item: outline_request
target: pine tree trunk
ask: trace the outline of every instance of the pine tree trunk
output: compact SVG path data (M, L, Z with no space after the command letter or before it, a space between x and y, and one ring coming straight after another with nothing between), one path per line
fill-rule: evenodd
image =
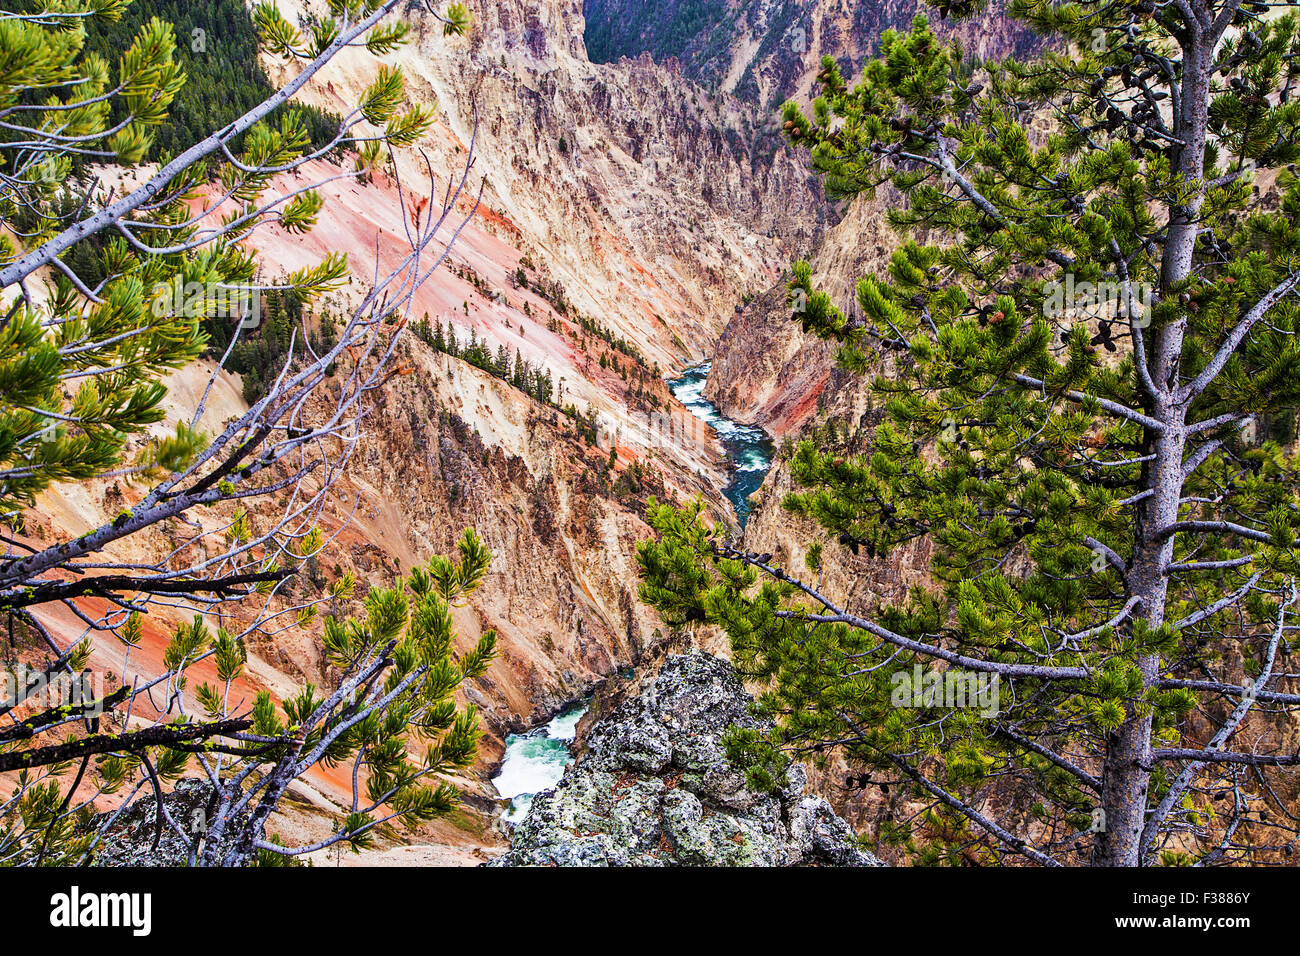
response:
M1159 537L1157 533L1177 520L1182 484L1182 468L1185 437L1178 408L1165 407L1157 417L1169 424L1169 431L1152 442L1155 460L1149 463L1145 487L1154 491L1140 511L1133 554L1126 577L1126 591L1142 600L1136 615L1153 628L1163 623L1168 581L1166 568L1173 554L1173 536ZM1148 802L1152 721L1149 714L1140 714L1132 703L1127 718L1108 740L1102 776L1103 826L1094 843L1093 864L1100 866L1141 866L1140 849ZM1137 660L1145 688L1150 688L1159 676L1161 662L1158 655L1144 655Z
M1149 397L1149 414L1165 425L1164 433L1148 433L1146 444L1154 459L1146 465L1141 489L1153 492L1140 509L1134 535L1134 550L1126 576L1126 592L1143 600L1135 615L1153 628L1163 624L1168 583L1167 568L1173 554L1173 536L1160 537L1159 531L1177 521L1182 491L1186 409L1177 396L1186 319L1181 317L1155 332L1148 361L1158 395ZM1177 150L1174 166L1184 181L1200 185L1187 201L1171 207L1162 267L1161 296L1192 274L1199 216L1204 197L1204 161L1208 119L1210 71L1215 43L1205 26L1188 29L1183 46L1183 74L1179 107L1173 118L1174 132L1182 144ZM1093 848L1093 866L1142 866L1141 846L1150 786L1151 717L1140 715L1133 701L1124 722L1109 738L1103 767L1101 803L1105 818ZM1161 665L1159 655L1144 655L1136 661L1148 691L1158 678ZM1203 10L1203 1L1192 5Z

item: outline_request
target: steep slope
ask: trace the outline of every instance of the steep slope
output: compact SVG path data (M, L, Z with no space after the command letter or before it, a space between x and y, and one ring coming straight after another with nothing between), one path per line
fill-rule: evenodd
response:
M392 57L406 73L411 101L440 107L440 129L421 146L441 185L459 168L472 139L475 144L475 182L486 180L484 200L492 230L537 264L577 310L596 318L666 369L686 358L705 354L745 288L767 286L792 252L812 246L831 213L800 163L772 135L760 133L766 117L750 104L705 93L674 67L639 61L600 65L587 62L582 39L583 17L577 1L549 0L541 4L470 2L474 25L469 38L447 40L433 19L412 11L413 41ZM303 99L342 112L374 75L378 61L361 51L346 51L325 72ZM422 156L409 151L397 157L405 187L428 196ZM321 5L288 3L304 19ZM285 67L271 63L272 78L283 78Z
M882 31L906 27L917 13L929 13L935 21L940 17L919 0L881 0L872 3L853 0L585 0L586 42L591 59L602 63L647 53L660 62L676 59L685 74L710 89L731 93L769 109L789 97L808 100L813 77L826 54L856 66L874 50ZM961 39L969 53L982 59L1023 52L1032 44L1027 35L1005 18L998 3L966 22L940 24L940 34Z
M347 571L377 585L450 546L465 526L476 527L496 556L490 578L456 622L466 646L489 626L501 632L500 660L463 695L480 706L488 733L484 761L466 776L472 811L421 834L456 857L497 840L486 823L495 813L487 780L505 734L533 723L645 654L659 640L659 622L635 598L634 544L649 533L640 516L645 496L704 496L725 516L717 441L665 390L661 375L707 354L744 289L770 285L791 255L815 242L829 214L800 165L773 142L755 149L760 114L751 105L705 93L673 67L642 60L600 67L586 62L577 3L471 3L477 26L467 40L444 40L439 25L413 11L416 41L398 55L413 103L440 104L439 123L425 140L367 183L327 182L320 225L304 239L269 228L255 235L268 279L337 251L348 252L354 271L352 286L318 306L312 322L347 311L375 270L393 266L404 247L403 207L412 216L438 199L474 144L473 186L484 183L483 206L459 238L448 263L416 296L411 328L424 319L549 372L555 382L555 408L409 334L404 361L413 372L384 386L363 443L321 522L331 545L283 600L304 596ZM104 480L53 489L28 516L33 542L95 528L139 499L144 489ZM252 640L246 694L264 688L281 697L302 681L328 682L315 631L292 626ZM320 835L350 782L323 771L295 788L296 813L276 825L289 834ZM375 75L376 60L361 51L347 51L305 95L315 105L342 111ZM94 666L126 675L157 668L171 628L182 615L152 614L130 664L112 641L96 647ZM162 433L195 409L212 365L203 362L173 375ZM208 430L245 409L237 376L222 374L208 405ZM277 185L288 189L335 177L340 169L319 161ZM60 640L76 640L84 626L62 608L45 621ZM175 545L180 527L120 547L153 554ZM302 22L325 14L324 2L287 3ZM267 64L273 80L284 78L284 65ZM215 509L203 522L222 521L228 509Z
M659 639L658 620L635 599L634 544L649 533L639 509L648 493L673 498L699 494L712 497L720 514L726 505L694 471L664 461L643 470L608 466L605 449L588 444L573 421L555 409L536 402L494 376L412 340L400 359L415 372L389 382L376 404L374 418L382 423L357 454L318 522L330 545L270 604L272 612L314 596L347 571L366 584L383 585L432 554L448 552L464 527L475 527L494 554L490 573L470 606L455 613L461 648L469 647L487 627L499 632L499 658L485 676L464 688L463 699L479 705L485 726L484 760L461 781L471 798L470 813L426 829L425 838L439 845L494 843L487 821L496 814L487 780L506 734L536 723L569 701L586 694L602 677L639 661ZM330 682L316 628L278 625L249 637L248 676L234 690L245 698L264 688L283 698L304 681ZM30 543L97 527L144 494L140 488L106 479L52 490L28 514ZM113 640L97 643L91 666L131 681L135 675L157 673L171 629L185 614L155 610L146 620L143 641L129 655ZM347 778L322 770L294 789L301 812L275 826L318 839L348 792ZM156 556L176 546L187 531L173 526L146 540L126 540L110 553L116 557ZM211 366L194 366L174 376L168 402L175 416L189 406ZM40 616L61 642L75 641L84 633L81 622L61 606ZM209 405L218 418L242 409L237 381L223 374ZM224 623L234 631L251 622L252 607L234 605ZM254 525L271 520L278 504L268 499L249 511ZM193 669L191 686L215 679L208 662ZM205 525L230 519L224 506L202 516ZM85 611L103 610L98 601L86 600ZM357 611L356 603L336 608L341 614Z
M759 424L777 439L798 431L821 406L823 390L843 382L836 371L833 346L803 331L793 319L784 282L789 275L738 310L720 336L705 393L726 416L746 423ZM854 311L856 282L859 276L882 273L898 240L883 218L887 209L901 200L891 187L884 187L875 198L852 201L841 220L829 229L810 260L815 288L824 290L847 315Z

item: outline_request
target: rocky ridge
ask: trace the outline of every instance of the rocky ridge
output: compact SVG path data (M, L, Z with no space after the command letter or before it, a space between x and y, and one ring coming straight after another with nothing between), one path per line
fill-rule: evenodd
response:
M992 58L1025 52L1032 44L1027 32L1006 17L999 2L962 21L942 20L934 9L919 0L598 0L584 0L587 48L594 61L613 61L645 52L662 62L678 62L685 75L711 89L718 89L771 109L789 96L806 103L811 98L812 80L825 54L856 66L876 48L880 34L887 29L906 29L916 14L929 14L943 37L960 39L973 57Z
M806 774L800 765L792 765L786 787L772 794L756 793L726 760L721 737L732 726L757 727L762 724L749 712L752 701L731 664L701 650L667 657L657 676L585 731L582 752L555 789L536 798L526 819L513 830L511 849L490 865L773 866L817 865L878 867L883 862L859 846L853 832L823 798L805 794Z

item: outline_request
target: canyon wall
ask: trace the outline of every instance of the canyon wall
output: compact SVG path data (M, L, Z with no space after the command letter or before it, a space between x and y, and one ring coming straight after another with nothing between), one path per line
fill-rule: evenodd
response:
M593 61L612 61L647 53L660 62L677 62L685 74L710 89L732 94L771 110L789 97L807 103L823 56L829 55L855 71L878 47L880 34L889 29L906 29L917 14L926 14L935 22L941 36L959 39L970 56L985 59L1023 53L1033 46L1028 34L1004 15L1000 2L959 23L943 21L935 10L918 0L880 0L874 3L851 0L585 0L586 42Z
M411 8L412 42L388 59L403 66L409 102L435 108L437 123L423 141L362 183L338 177L347 166L320 159L274 185L283 191L318 181L324 203L318 227L305 237L267 228L254 236L268 281L336 252L348 253L354 276L346 288L315 306L312 324L344 316L368 287L367 277L392 267L404 255L406 223L432 214L473 150L469 192L439 237L449 241L459 216L475 211L439 272L414 296L402 361L411 373L391 379L379 394L362 442L320 523L330 544L272 607L311 595L347 571L366 585L380 585L453 545L464 527L475 527L495 556L491 572L470 606L455 613L463 647L489 627L500 632L500 659L462 694L483 714L485 759L460 781L472 800L467 814L422 830L428 844L458 847L451 859L498 841L488 779L506 734L536 722L616 670L637 663L662 637L658 619L636 600L635 543L650 533L641 516L646 496L706 498L718 518L727 518L720 451L713 435L670 396L661 376L707 354L746 290L771 286L790 257L815 244L832 213L803 167L764 126L763 111L734 97L709 94L674 66L643 58L593 66L585 57L583 14L577 2L475 2L470 36L444 39L439 22ZM239 690L287 695L302 681L329 682L314 626L280 626L250 640L249 674ZM51 489L28 515L32 542L96 528L140 499L145 488L107 479ZM551 374L556 406L545 405L492 374L431 348L410 330L425 318ZM347 50L301 95L304 101L346 114L381 62L362 50ZM93 666L129 674L156 669L172 628L186 613L151 613L142 646L129 661L112 641L96 646ZM304 813L278 824L285 833L313 835L349 784L322 771L294 788ZM214 365L203 361L173 375L159 437L195 409ZM221 372L200 425L210 432L245 409L239 377ZM166 551L189 533L177 523L146 541L124 541L116 553ZM44 622L62 640L77 640L83 625L59 608ZM322 0L282 4L303 26L326 14ZM273 81L284 81L296 68L267 60ZM275 503L265 501L250 519L269 518ZM221 507L203 521L230 517Z
M421 161L429 156L439 186L457 172L472 139L475 146L474 182L485 181L486 226L544 269L576 308L597 318L665 368L706 353L740 298L741 290L769 285L790 255L814 245L831 213L800 161L771 132L763 133L766 113L733 97L709 95L673 65L656 64L648 57L613 64L591 64L584 55L582 10L577 2L550 0L542 3L468 3L474 21L468 38L445 38L436 19L412 10L413 41L389 58L402 66L411 102L438 107L439 126L419 150L399 153L397 166L407 187L428 194ZM302 99L338 112L344 112L374 75L379 60L360 51L345 51ZM288 3L305 22L320 4ZM275 79L288 75L285 67L269 62Z

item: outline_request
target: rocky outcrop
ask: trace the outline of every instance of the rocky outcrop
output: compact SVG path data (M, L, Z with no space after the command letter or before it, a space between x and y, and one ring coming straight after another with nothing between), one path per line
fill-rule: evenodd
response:
M760 722L749 712L752 701L731 664L700 650L668 657L656 678L585 732L583 751L554 790L537 797L527 818L514 829L511 849L491 865L774 866L813 865L854 866L884 865L873 855L860 848L853 832L822 798L803 794L806 777L802 767L792 766L785 789L769 794L755 792L725 758L721 737L732 726L757 727Z
M192 841L177 832L176 825L192 836L204 831L211 808L213 789L207 781L194 778L183 778L162 798L163 808L176 826L171 825L158 813L157 802L153 796L143 797L119 813L106 813L101 816L113 820L94 856L94 865L115 867L158 866L187 866ZM246 821L245 814L239 820L240 825ZM227 842L222 843L222 853L227 847Z

